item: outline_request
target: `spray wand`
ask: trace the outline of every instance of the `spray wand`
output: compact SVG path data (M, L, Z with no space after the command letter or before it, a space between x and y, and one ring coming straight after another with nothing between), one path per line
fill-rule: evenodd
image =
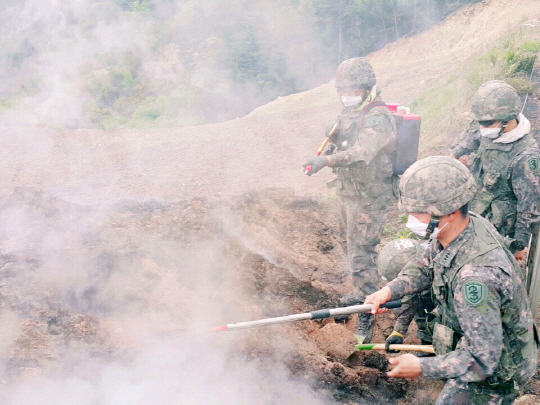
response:
M337 131L338 125L336 122L329 133L318 150L316 154L316 156L320 156L324 150L331 138L335 133ZM312 165L308 165L305 169L304 172L305 174L309 173L312 169Z
M361 304L363 305L358 305L329 309L323 309L311 312L271 318L267 318L254 321L241 322L229 324L217 327L212 330L212 332L227 331L252 328L276 324L299 321L306 320L324 319L340 315L348 315L356 313L369 312L372 308L372 304ZM401 300L394 300L381 305L381 307L390 309L394 308L398 308L402 305Z

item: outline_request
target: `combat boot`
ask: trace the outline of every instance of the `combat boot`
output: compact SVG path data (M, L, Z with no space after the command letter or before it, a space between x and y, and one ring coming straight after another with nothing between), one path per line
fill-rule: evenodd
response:
M364 301L364 297L361 293L357 288L354 289L350 292L339 300L341 306L348 306L359 305L363 303Z
M339 306L348 306L359 305L363 303L364 299L360 292L356 287L353 290L343 297L339 299ZM349 315L340 315L335 317L335 322L340 323L349 323Z
M359 344L371 343L375 321L374 315L369 313L359 313L359 323L357 328L355 332L355 336Z

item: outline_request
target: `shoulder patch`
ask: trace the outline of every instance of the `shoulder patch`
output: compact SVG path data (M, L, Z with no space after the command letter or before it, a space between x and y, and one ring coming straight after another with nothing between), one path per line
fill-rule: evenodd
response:
M486 285L480 281L476 280L470 280L463 285L463 293L467 304L471 306L479 306L487 300L488 296L488 290Z
M368 127L375 127L379 125L381 121L381 116L377 114L375 115L373 115L366 118L365 122L365 126Z
M540 167L540 163L539 158L535 157L528 159L528 166L531 171L536 172L538 171Z

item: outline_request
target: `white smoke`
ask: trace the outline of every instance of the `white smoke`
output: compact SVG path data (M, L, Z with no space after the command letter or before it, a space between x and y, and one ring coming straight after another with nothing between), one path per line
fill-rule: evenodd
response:
M260 349L277 351L269 358L262 358L246 349L246 342L260 341L248 332L205 333L213 326L262 316L258 300L247 291L242 275L226 255L227 246L221 234L214 235L198 227L212 226L199 221L194 207L194 216L178 217L187 202L132 201L114 205L84 206L60 200L34 189L19 189L7 200L0 211L0 219L4 225L0 233L2 287L0 291L0 329L2 333L0 369L2 389L0 404L13 405L40 404L98 405L173 404L265 404L298 403L324 404L333 403L328 393L313 391L310 382L300 381L283 364L291 346L280 327L263 331L262 345L274 341L270 347ZM232 224L228 217L224 225L236 227L233 238L242 239L241 224ZM224 212L219 211L211 219L214 226Z

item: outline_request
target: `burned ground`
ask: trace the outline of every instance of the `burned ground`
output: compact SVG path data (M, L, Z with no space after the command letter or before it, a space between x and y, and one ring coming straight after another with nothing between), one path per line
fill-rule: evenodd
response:
M199 340L198 332L220 324L306 311L335 306L348 287L347 268L338 238L334 203L298 197L289 189L271 189L233 197L169 202L157 201L124 201L112 207L79 205L60 200L34 189L18 189L3 206L0 215L4 219L18 215L33 226L21 235L8 226L2 235L1 275L3 280L0 296L2 320L12 324L12 342L2 353L6 366L3 377L4 384L52 375L60 372L71 352L78 351L90 357L129 364L139 349L144 336L186 344L186 340ZM431 384L388 379L385 374L388 363L385 355L377 353L355 353L353 331L356 323L353 316L348 324L342 325L329 320L280 325L249 331L227 332L235 343L226 355L237 361L257 361L268 367L277 362L285 364L293 377L308 381L315 391L346 403L410 403L406 398L433 397ZM390 333L394 315L379 316L375 339L380 342ZM64 266L52 276L48 271L60 263ZM224 336L217 333L204 340L219 340ZM55 251L50 246L50 239L60 243ZM142 326L136 319L146 319ZM66 227L78 223L77 229ZM31 245L31 250L18 248Z

